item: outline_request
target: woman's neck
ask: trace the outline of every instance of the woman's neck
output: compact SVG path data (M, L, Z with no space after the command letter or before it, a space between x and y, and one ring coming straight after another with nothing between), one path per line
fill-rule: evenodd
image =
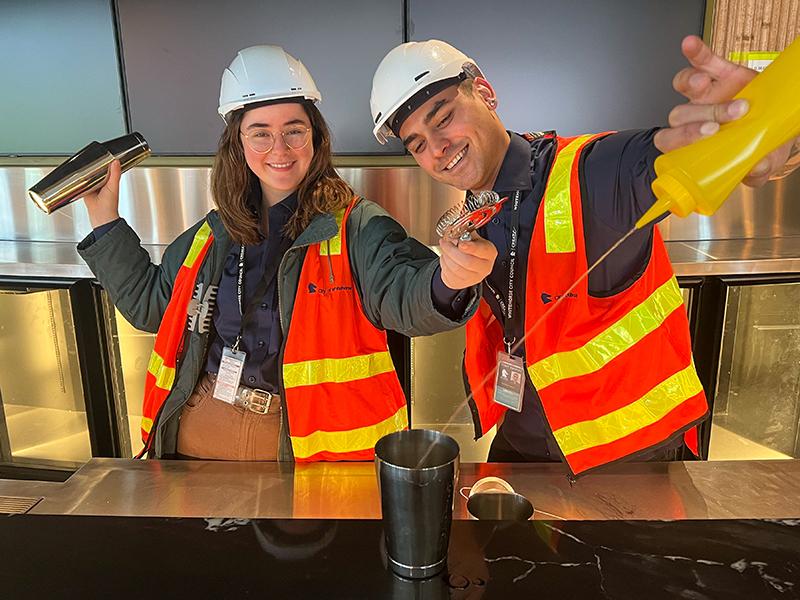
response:
M283 190L277 190L270 188L261 181L262 199L262 206L263 212L267 212L269 208L277 204L295 192L296 190L287 191Z

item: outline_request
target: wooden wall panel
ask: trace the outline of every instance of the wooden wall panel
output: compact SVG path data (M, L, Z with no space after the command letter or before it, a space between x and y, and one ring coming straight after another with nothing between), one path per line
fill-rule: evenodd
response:
M763 52L780 52L800 34L800 0L715 0L712 31L712 49L728 59L732 53ZM738 62L746 62L743 57Z

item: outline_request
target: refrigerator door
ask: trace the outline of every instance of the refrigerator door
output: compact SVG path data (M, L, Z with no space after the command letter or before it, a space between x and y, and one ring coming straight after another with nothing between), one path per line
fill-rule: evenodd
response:
M800 283L759 283L728 286L709 452L709 460L800 458L800 302Z
M108 345L111 356L112 380L116 405L115 412L119 421L117 425L120 439L120 449L123 456L136 456L143 447L140 430L145 378L149 361L155 340L155 334L135 329L112 304L108 295L104 290L103 295L103 310L105 317L105 330L109 338Z
M68 289L45 289L41 290L0 290L0 463L22 467L68 469L77 468L92 456L73 316Z

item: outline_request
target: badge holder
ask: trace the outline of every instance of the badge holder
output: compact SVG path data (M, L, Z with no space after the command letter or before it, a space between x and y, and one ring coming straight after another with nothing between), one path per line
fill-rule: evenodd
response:
M233 405L235 401L247 354L243 351L238 350L239 339L238 337L232 348L224 347L221 358L217 377L213 393L214 398Z
M494 392L494 402L519 413L522 409L525 381L524 363L522 358L500 350L497 354L497 368Z

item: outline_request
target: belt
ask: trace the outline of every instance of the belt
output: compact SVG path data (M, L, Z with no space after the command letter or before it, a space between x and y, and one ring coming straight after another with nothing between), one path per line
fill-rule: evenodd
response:
M240 408L243 408L255 413L264 415L269 413L273 401L277 402L277 407L280 412L281 407L280 402L280 396L269 391L240 385L237 390L233 405ZM216 382L217 374L213 373L206 373L211 383Z

